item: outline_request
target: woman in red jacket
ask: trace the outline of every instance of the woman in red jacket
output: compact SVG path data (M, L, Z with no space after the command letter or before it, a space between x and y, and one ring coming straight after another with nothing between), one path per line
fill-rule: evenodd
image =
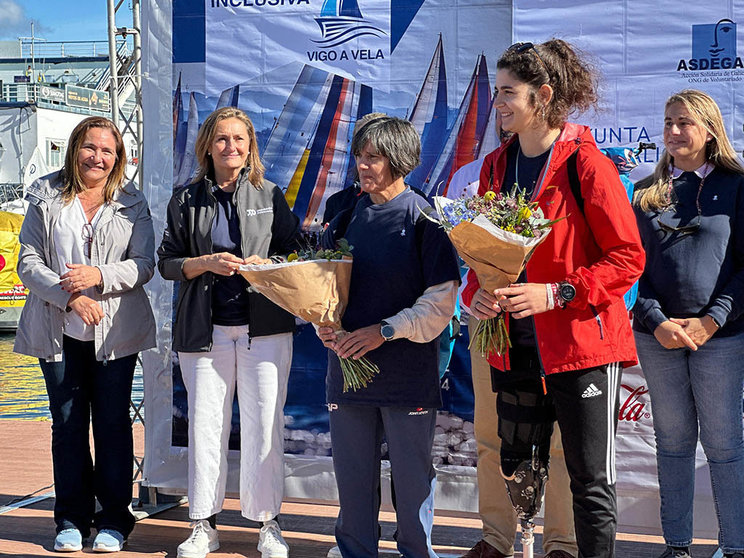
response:
M645 260L631 206L613 163L598 151L588 127L565 122L569 114L595 106L597 98L595 75L567 42L554 39L541 44L519 43L509 48L498 61L496 106L501 115L504 129L514 133L512 140L487 156L481 172L480 191L510 191L515 183L539 203L547 219L559 219L545 241L536 249L517 283L489 293L479 288L475 275L470 271L462 299L476 318L487 319L507 311L511 349L503 356L490 355L494 388L498 390L499 434L502 438L502 470L515 505L527 509L539 501L520 500L520 492L510 488L528 479L539 490L546 476L550 435L556 418L560 425L573 496L578 548L582 557L613 557L617 518L615 487L614 437L617 421L618 391L622 366L636 364L636 351L622 296L641 274ZM569 172L574 170L580 184L580 201L571 190Z

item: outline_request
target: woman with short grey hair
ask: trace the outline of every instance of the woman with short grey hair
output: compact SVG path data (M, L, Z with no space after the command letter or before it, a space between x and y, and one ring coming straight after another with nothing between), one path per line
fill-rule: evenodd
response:
M442 228L421 215L428 202L408 186L403 178L419 164L420 141L411 123L397 118L383 117L369 121L356 131L352 144L362 190L367 193L353 207L333 218L322 239L327 248L344 236L355 249L348 305L342 320L343 332L321 327L318 334L330 351L326 386L334 464L340 507L336 528L337 549L344 558L377 558L379 532L380 442L385 434L395 487L397 524L396 540L402 557L435 557L430 538L433 520L435 475L431 459L436 410L441 404L438 369L439 336L453 315L459 279L458 259ZM344 392L339 358L367 358L381 370L365 388Z

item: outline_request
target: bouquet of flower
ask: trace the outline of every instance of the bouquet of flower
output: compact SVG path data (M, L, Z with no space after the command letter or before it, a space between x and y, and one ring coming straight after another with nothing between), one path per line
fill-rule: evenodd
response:
M530 201L523 191L515 186L509 194L488 191L484 195L452 200L441 197L434 197L434 204L439 220L462 259L475 272L481 287L488 292L507 286L517 280L533 251L546 237L555 221L546 220L537 202ZM505 323L505 317L503 313L496 318L481 321L471 338L471 347L475 346L483 355L493 352L501 356L511 345Z
M319 327L331 327L341 336L345 333L340 322L348 302L352 263L351 252L352 248L345 239L339 239L335 250L306 250L291 252L284 262L261 265L244 265L238 270L254 289L282 308L296 316ZM344 380L343 391L356 390L367 385L379 371L377 366L364 357L358 360L339 358Z

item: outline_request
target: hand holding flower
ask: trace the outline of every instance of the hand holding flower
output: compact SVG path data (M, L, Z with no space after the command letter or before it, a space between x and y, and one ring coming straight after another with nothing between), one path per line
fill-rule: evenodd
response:
M480 320L484 320L496 317L502 310L498 299L504 297L498 297L481 288L479 288L473 296L470 306L471 313Z
M323 343L324 346L334 351L335 352L337 348L337 344L338 336L335 330L331 327L318 327L317 332L318 336Z
M334 350L340 358L353 358L355 361L361 359L366 353L379 347L383 344L385 340L380 333L380 324L373 324L342 335L337 342Z
M513 284L501 289L494 290L495 294L501 298L499 304L503 310L511 313L514 318L520 319L547 311L549 309L546 294L546 285L541 283L523 283L519 284Z

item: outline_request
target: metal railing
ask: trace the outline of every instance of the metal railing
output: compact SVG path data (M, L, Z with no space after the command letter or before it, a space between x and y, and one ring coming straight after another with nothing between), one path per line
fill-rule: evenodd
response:
M42 84L36 83L3 83L0 92L0 100L7 102L34 102L40 98L40 89ZM64 95L64 90L62 90L62 94Z
M36 39L33 40L24 38L19 40L19 58L34 58L39 59L61 57L104 57L108 56L108 41L47 41Z

